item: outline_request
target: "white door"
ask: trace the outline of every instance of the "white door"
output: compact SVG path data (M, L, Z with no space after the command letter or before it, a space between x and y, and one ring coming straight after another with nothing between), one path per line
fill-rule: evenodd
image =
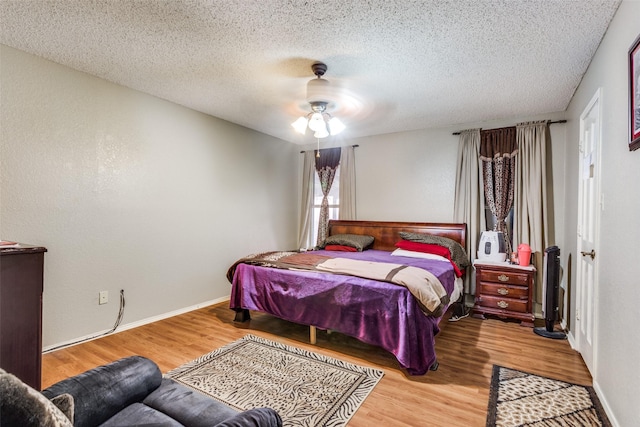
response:
M596 361L594 349L597 316L596 303L598 262L597 247L599 226L600 198L599 180L601 133L601 89L598 90L582 114L580 120L579 187L577 243L576 316L576 345L592 375L595 373Z

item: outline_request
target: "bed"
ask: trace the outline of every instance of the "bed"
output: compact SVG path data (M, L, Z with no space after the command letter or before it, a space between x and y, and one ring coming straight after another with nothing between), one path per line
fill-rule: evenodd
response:
M461 281L452 262L441 259L391 255L406 233L444 237L465 246L466 224L333 220L329 224L328 236L346 235L373 236L373 244L361 252L342 252L319 250L305 253L289 252L270 252L269 256L277 253L274 263L252 262L252 257L240 259L229 270L227 276L232 285L230 306L236 313L236 321L248 321L250 310L268 313L288 321L310 326L311 342L315 340L315 328L340 332L391 352L410 375L422 375L438 366L435 350L435 337L439 330L439 322L448 305L456 300L461 291ZM435 276L446 293L438 309L430 313L412 289L387 280L376 280L352 273L344 274L340 271L328 273L317 269L327 263L315 264L309 268L289 265L284 269L279 260L301 259L314 261L318 259L351 263L371 263L376 266L389 263L401 264L404 268Z

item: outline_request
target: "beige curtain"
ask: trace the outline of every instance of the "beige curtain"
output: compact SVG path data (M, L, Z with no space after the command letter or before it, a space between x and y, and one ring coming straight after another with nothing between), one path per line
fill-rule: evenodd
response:
M311 150L304 152L303 162L302 181L301 204L299 226L298 248L305 248L312 247L311 238L312 225L313 223L312 212L314 192L313 187L314 183L315 163L315 152Z
M543 260L544 251L549 243L549 207L547 195L547 145L550 141L548 121L520 123L516 127L516 135L519 151L516 160L516 176L515 187L513 244L515 249L521 243L527 243L531 248L534 258L534 264L537 269L538 284L542 284ZM538 285L534 300L541 303L542 297L542 286Z
M339 219L349 220L353 220L357 219L356 212L356 192L355 169L355 148L351 146L349 147L343 147L341 152L340 167L339 198Z
M460 134L458 146L454 208L454 222L467 223L466 248L471 260L475 260L481 231L486 230L485 210L483 192L482 167L479 155L480 149L480 129L463 130ZM468 268L464 280L464 288L465 294L475 294L475 280L473 276L473 268Z

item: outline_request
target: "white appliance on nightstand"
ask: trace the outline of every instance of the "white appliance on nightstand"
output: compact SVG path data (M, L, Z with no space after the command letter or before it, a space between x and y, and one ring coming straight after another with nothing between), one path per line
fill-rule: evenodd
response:
M506 251L506 247L503 233L498 231L483 231L481 236L477 253L477 259L480 260L495 262L505 262L507 256Z

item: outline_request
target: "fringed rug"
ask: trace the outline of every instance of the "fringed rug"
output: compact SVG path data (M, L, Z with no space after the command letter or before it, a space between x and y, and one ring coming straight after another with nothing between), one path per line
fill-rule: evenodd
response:
M332 358L251 335L247 335L241 339L203 356L164 375L241 411L258 407L269 407L275 409L281 416L284 426L344 426L383 376L383 371L359 366Z
M508 427L519 426L551 427L560 426L598 426L611 427L610 423L593 388L551 379L516 370L494 365L491 384L487 420L486 426Z

